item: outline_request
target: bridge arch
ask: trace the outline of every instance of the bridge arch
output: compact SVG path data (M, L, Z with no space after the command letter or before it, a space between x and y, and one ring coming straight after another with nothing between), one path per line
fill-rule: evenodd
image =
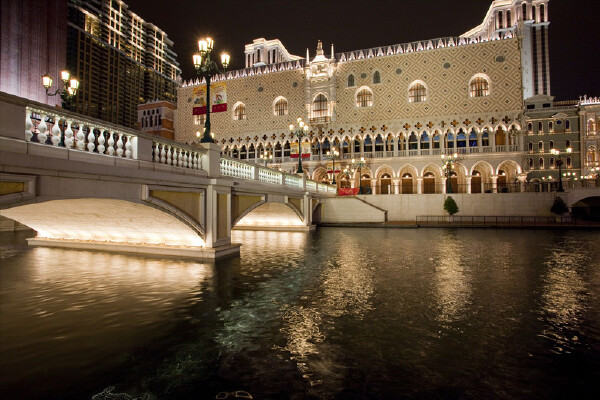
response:
M47 201L5 209L0 212L3 216L17 221L30 227L38 232L38 238L60 241L102 242L109 244L122 243L141 245L154 245L204 247L205 239L200 225L184 219L174 211L169 212L157 205L147 205L125 200L94 198L79 198Z
M290 203L264 202L255 205L249 209L232 223L232 228L249 228L282 227L288 228L293 227L300 227L304 226L302 211Z

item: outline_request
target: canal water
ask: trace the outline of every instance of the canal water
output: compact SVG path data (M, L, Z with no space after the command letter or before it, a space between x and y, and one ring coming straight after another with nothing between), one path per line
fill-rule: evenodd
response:
M323 228L314 233L236 232L234 241L243 243L241 256L210 264L181 259L164 259L124 254L27 247L25 238L32 233L4 233L0 235L0 394L6 399L88 399L113 385L113 392L159 399L214 399L220 392L247 391L256 399L535 399L600 398L600 231L441 229L357 229Z

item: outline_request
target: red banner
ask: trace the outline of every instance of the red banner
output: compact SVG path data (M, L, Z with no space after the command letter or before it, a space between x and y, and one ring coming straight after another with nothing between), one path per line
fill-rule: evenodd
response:
M341 196L353 196L358 194L359 190L359 188L339 188L338 191L338 195Z
M227 105L228 104L225 103L221 104L216 104L211 106L211 112L214 113L227 111ZM207 110L206 106L203 106L199 107L193 107L193 115L205 115Z
M203 106L199 107L193 107L193 115L205 115L207 110L206 106Z

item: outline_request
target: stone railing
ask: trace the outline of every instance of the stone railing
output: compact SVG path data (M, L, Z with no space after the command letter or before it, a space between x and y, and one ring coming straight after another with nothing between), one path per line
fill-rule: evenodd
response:
M72 113L68 113L61 109L53 107L38 105L28 105L26 108L24 137L25 141L70 149L122 158L137 159L137 138L139 132L121 127L116 127Z
M161 139L155 139L153 142L153 162L172 166L199 170L203 170L203 160L205 157L204 150L195 147Z
M315 182L296 175L286 173L276 169L260 166L252 162L241 161L236 159L225 156L221 156L220 161L220 175L234 178L257 181L263 183L287 187L314 193L326 193L335 195L337 191L335 186Z

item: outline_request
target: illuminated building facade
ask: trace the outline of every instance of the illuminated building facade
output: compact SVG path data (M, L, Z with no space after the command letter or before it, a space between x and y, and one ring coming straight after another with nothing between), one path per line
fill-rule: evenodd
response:
M338 53L326 51L320 41L314 56L307 51L306 59L290 55L278 40L257 39L245 47L245 69L228 72L215 78L216 83L225 82L227 90L227 111L211 114L212 130L225 156L261 163L260 155L270 151L276 166L291 172L297 164L296 140L287 127L301 116L311 128L302 140L309 153L303 159L304 173L314 180L332 180L334 171L327 154L335 148L340 154L335 170L337 185L344 187L365 187L370 193L445 193L447 176L442 169L441 155L457 153L458 160L450 175L452 191L466 193L535 190L545 190L559 178L550 161L550 141L562 149L568 143L571 149L569 164L562 171L579 176L588 172L582 166L583 145L591 148L598 160L597 143L580 137L590 129L580 129L584 114L598 126L598 112L588 111L595 105L578 102L565 106L554 104L551 97L548 46L548 0L495 0L491 5L482 24L458 37L449 37ZM193 114L202 81L195 80L184 83L178 94L175 140L193 142L203 127L203 116ZM362 157L366 165L348 176L341 171ZM527 126L545 120L541 133ZM531 165L530 141L537 156ZM549 120L555 120L553 130L547 128ZM570 129L556 129L568 122ZM527 185L540 181L543 185Z
M164 31L152 24L145 21L129 9L126 3L120 0L86 0L80 1L68 0L67 48L67 68L75 74L81 81L73 109L83 114L133 128L137 126L138 105L151 100L175 101L177 90L180 84L180 68L172 49L173 43Z

